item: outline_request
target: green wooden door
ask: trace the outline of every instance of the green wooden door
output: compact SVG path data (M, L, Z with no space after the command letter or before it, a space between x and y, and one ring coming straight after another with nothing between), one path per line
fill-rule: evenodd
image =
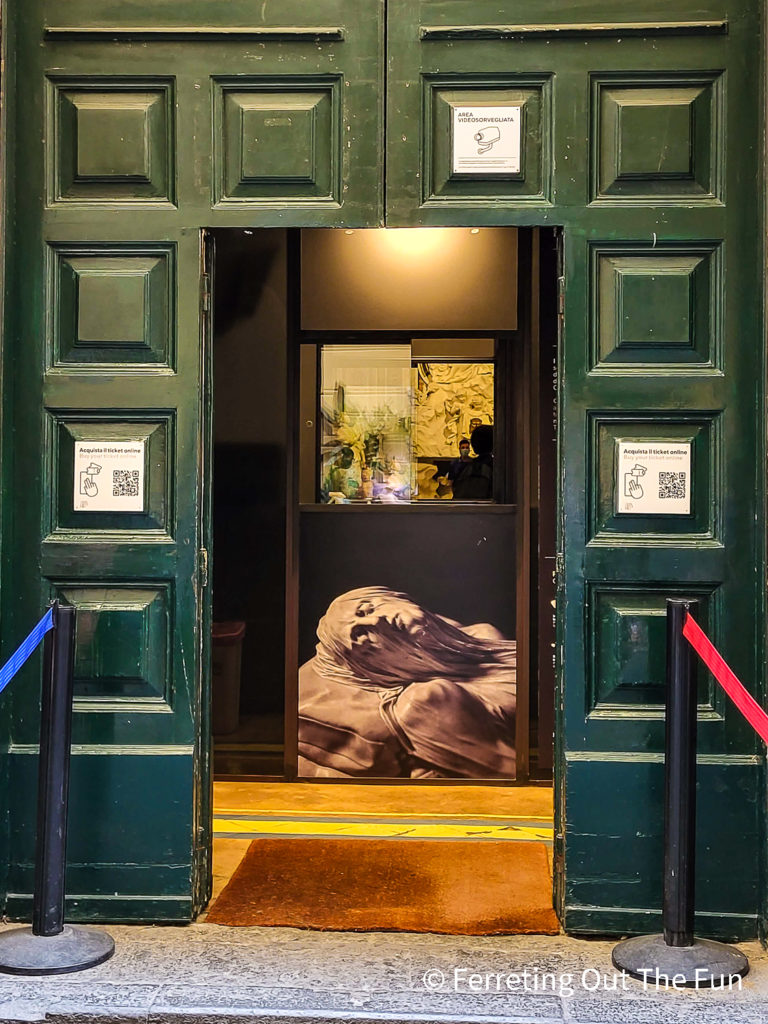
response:
M762 261L760 180L761 92L759 4L644 0L628 4L534 2L494 3L393 0L388 7L387 214L389 225L560 225L563 229L564 314L560 358L560 652L557 901L567 931L659 931L663 770L664 601L667 595L699 596L704 625L755 694L763 693ZM759 902L763 750L709 677L701 678L699 751L698 930L713 936L756 934ZM620 441L691 443L690 510L687 514L619 514L616 505L616 451ZM521 109L521 166L503 172L456 172L450 148L454 111L498 104Z
M54 593L79 607L69 885L72 917L185 920L204 902L208 884L208 747L200 620L206 599L201 556L202 375L201 228L370 225L381 222L383 53L381 0L249 1L111 0L31 1L8 5L4 36L8 57L5 242L2 645L8 653ZM642 0L615 20L615 5L391 0L388 6L387 223L562 225L564 241L564 323L561 350L561 529L558 901L569 931L657 929L661 835L663 603L669 593L700 595L706 625L744 680L762 694L763 470L760 160L760 39L756 0L735 0L726 13L713 2ZM757 920L763 764L753 737L705 678L701 710L699 903L702 934L751 934ZM38 666L31 664L1 703L7 909L23 914L31 891ZM618 440L691 443L693 508L684 516L617 515L615 511L615 453ZM453 172L450 145L452 110L468 103L519 107L523 146L518 170L484 177ZM76 455L106 443L140 445L145 491L138 511L75 508Z
M202 228L379 223L380 216L380 3L319 0L309 8L298 0L177 3L173 0L111 0L107 2L32 0L9 4L3 28L10 57L5 238L9 266L5 304L3 649L9 653L53 595L79 608L67 896L70 918L184 920L204 904L209 886L210 773L203 621L207 600L203 519L206 430L201 386L206 358ZM27 914L32 886L38 722L39 663L32 662L2 703L7 912ZM107 476L121 464L103 462L95 499L74 492L84 455L129 443L139 450L141 479ZM140 490L133 502L115 510L111 487Z

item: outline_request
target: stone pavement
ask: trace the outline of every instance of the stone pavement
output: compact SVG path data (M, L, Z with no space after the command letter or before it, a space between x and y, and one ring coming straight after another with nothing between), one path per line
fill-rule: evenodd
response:
M740 990L665 990L623 977L611 967L612 941L536 936L464 937L394 933L325 933L282 928L236 928L202 924L183 926L109 926L117 946L114 959L89 971L50 978L21 978L0 974L0 1022L49 1021L58 1024L138 1024L296 1024L300 1022L399 1022L545 1024L768 1024L768 955L757 942L741 944L753 967Z

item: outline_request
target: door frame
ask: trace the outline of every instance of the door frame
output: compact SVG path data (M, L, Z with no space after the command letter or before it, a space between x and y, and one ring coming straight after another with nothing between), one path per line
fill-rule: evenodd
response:
M529 641L537 610L533 588L538 586L539 569L536 553L531 550L533 493L538 487L536 425L532 422L539 388L538 370L540 281L537 271L539 226L528 229L510 224L497 226L517 229L518 242L518 326L514 332L502 332L507 339L500 365L497 393L504 388L503 402L508 412L507 436L512 438L512 450L507 452L507 495L516 509L515 538L516 544L515 589L518 665L524 668L525 685L518 690L516 741L518 768L516 780L421 780L421 784L459 784L506 785L551 784L551 779L530 778L531 682L538 669L538 649ZM300 428L301 408L300 355L302 343L318 344L338 336L338 332L302 332L300 317L301 278L300 227L287 229L288 306L287 311L287 374L288 378L286 478L285 651L285 681L284 775L285 781L355 782L347 779L302 780L297 774L297 745L299 642L299 614ZM210 473L202 491L205 503L202 546L208 550L209 573L213 560ZM209 306L215 267L203 268L203 307ZM210 383L201 396L203 411L216 405ZM411 779L365 779L366 784L413 784ZM363 332L368 337L403 337L409 332ZM211 355L204 356L204 377L213 382ZM208 415L206 449L212 467L211 423ZM210 623L213 590L209 586L205 605ZM418 336L444 336L446 332L418 331ZM205 654L208 680L207 690L210 694L210 656ZM213 779L211 738L207 770Z

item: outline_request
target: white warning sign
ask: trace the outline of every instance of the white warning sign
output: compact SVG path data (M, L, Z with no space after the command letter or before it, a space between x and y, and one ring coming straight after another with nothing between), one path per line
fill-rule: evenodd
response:
M509 105L503 106L457 106L453 106L452 140L453 173L496 174L519 173L521 168L521 107Z
M144 511L145 441L81 441L75 442L74 461L74 511L139 512Z
M616 512L620 513L666 515L690 515L691 503L691 442L617 441Z

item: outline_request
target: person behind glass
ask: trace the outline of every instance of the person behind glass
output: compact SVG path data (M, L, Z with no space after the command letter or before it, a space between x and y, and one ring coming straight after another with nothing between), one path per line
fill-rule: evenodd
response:
M447 479L452 483L462 471L467 463L471 462L470 446L470 442L468 438L461 438L459 442L459 458L452 461L446 475Z
M476 457L464 463L460 471L453 480L453 500L481 500L493 498L493 428L489 425L479 425L473 430L469 441Z

